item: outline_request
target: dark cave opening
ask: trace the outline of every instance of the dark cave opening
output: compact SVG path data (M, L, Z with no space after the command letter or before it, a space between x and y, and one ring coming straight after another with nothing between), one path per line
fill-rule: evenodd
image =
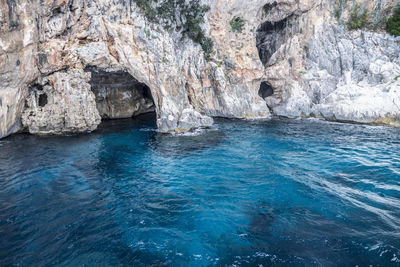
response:
M256 39L257 47L260 59L264 65L268 65L270 60L272 56L279 48L283 44L285 40L285 34L286 36L285 30L288 24L288 17L280 21L274 22L267 21L262 24L257 31Z
M43 85L37 83L33 83L35 84L30 85L28 91L29 91L29 95L32 97L29 104L29 102L27 98L25 102L25 107L44 107L48 104L49 100L49 98L46 92L44 92L44 88Z
M263 6L263 11L265 15L269 15L267 14L272 11L274 8L278 6L278 4L275 0L273 3L268 3Z
M273 54L285 43L293 36L298 33L302 31L299 21L300 17L297 13L293 13L282 19L277 21L268 20L260 25L256 32L256 44L258 51L260 59L265 66L269 66L275 63L270 61ZM268 18L268 14L274 11L278 5L276 1L269 4L264 5L262 11ZM281 51L285 54L287 51ZM283 57L284 55L279 55Z
M264 81L260 84L260 88L258 92L259 96L263 98L264 99L273 95L274 93L274 89L271 85Z
M153 112L155 111L154 101L149 87L145 84L140 82L125 71L115 71L109 72L93 67L87 67L84 71L91 71L91 76L90 85L96 99L96 105L101 117L104 119L116 119L136 117L141 114Z
M48 102L48 97L46 93L43 93L39 95L38 104L40 107L44 107Z

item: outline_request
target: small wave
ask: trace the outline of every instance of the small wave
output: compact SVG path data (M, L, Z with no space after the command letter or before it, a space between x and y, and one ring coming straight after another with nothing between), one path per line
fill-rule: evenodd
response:
M215 131L219 129L215 127L210 127L208 128L197 128L190 131L185 132L181 133L171 133L172 136L199 136L203 134L211 131Z
M139 131L144 132L156 132L158 131L154 128L142 128L140 129L139 130Z
M393 254L393 258L390 260L393 262L400 263L400 256L398 256L395 254Z
M400 185L386 184L379 183L366 179L359 180L366 184L370 184L374 186L376 188L387 190L399 191L400 193Z
M0 147L8 143L8 141L2 140L0 140Z
M209 265L322 265L333 265L340 255L341 262L356 262L355 254L366 257L361 262L376 262L380 265L398 264L400 256L398 246L400 238L399 155L400 143L395 143L399 135L391 130L366 130L361 126L328 126L335 123L309 117L313 122L286 120L282 123L245 123L219 121L214 127L194 130L187 133L171 135L158 134L153 124L133 124L127 119L122 126L112 120L93 138L68 138L52 137L49 143L39 137L32 137L27 140L12 138L0 143L0 195L7 201L0 201L1 225L5 231L0 231L0 238L4 243L6 265L12 265L17 258L35 265L48 265L57 261L61 265L81 265L68 259L61 261L66 253L81 255L79 263L91 262L95 256L99 266L119 262L123 265ZM31 261L31 255L38 256ZM103 258L97 256L101 251Z
M298 181L312 188L318 188L349 202L356 207L361 208L367 211L375 214L381 218L386 224L390 226L394 229L400 229L400 218L394 216L390 210L388 210L376 207L370 204L365 203L365 200L375 203L379 205L383 205L387 208L391 207L395 209L400 209L400 202L396 199L388 197L382 197L375 193L367 191L366 192L329 181L321 177L312 177L308 179L298 179ZM357 199L362 198L364 199Z

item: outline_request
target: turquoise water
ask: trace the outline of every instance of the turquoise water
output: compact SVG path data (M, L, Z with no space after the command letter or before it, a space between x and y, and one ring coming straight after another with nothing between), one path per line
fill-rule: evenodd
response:
M395 128L330 123L311 120L275 120L268 122L246 122L234 120L218 120L214 129L192 136L167 136L156 133L153 115L147 115L135 120L106 121L95 134L58 137L43 137L21 134L0 141L0 266L16 265L21 266L210 266L254 266L260 264L267 266L400 266L400 130Z

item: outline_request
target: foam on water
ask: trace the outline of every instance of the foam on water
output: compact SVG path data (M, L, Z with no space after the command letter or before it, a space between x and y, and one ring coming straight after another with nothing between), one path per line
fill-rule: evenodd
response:
M158 134L152 115L147 115L135 120L106 121L93 134L56 137L17 135L0 142L0 266L18 265L105 266L210 266L252 266L256 265L299 266L398 266L400 256L400 131L396 128L366 126L324 122L319 120L291 120L277 119L270 121L217 120L214 128L176 136Z

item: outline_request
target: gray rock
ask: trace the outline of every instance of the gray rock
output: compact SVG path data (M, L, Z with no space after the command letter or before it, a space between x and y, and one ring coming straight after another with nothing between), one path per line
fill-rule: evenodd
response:
M91 132L96 129L101 120L100 116L96 107L95 97L89 85L90 73L85 73L80 69L71 69L66 72L57 72L51 75L41 78L38 84L30 88L26 101L27 107L22 115L22 123L32 134L56 134Z

